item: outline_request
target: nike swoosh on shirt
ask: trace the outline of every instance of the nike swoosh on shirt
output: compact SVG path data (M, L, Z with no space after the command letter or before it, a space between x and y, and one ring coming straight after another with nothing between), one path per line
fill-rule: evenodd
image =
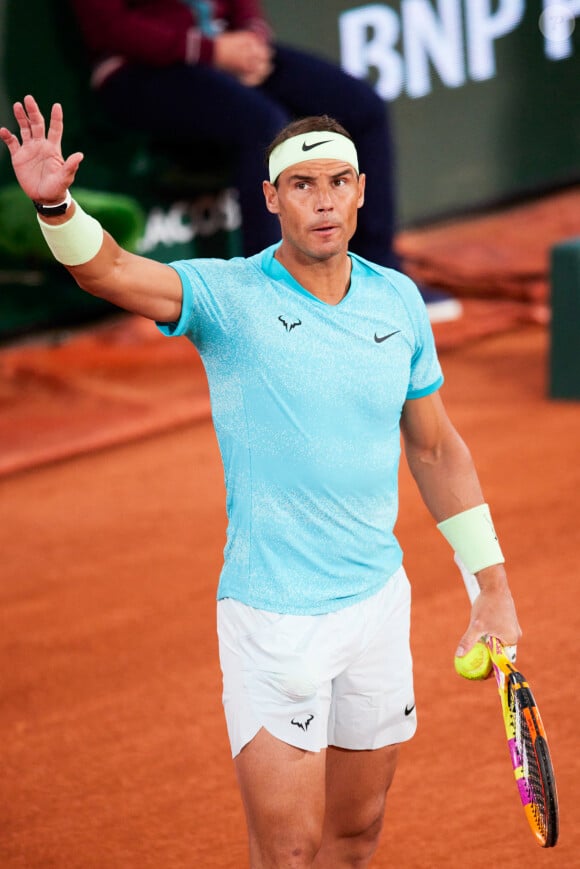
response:
M304 142L303 142L302 146L302 150L306 152L312 150L312 149L324 144L331 142L333 140L324 140L309 145Z
M392 332L380 337L375 333L374 338L375 342L377 343L381 343L383 342L394 335L400 333L400 330L396 330Z

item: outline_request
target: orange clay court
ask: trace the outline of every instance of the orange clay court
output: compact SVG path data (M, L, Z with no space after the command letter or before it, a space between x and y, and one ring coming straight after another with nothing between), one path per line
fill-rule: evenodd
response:
M224 495L221 465L208 413L204 379L194 351L185 343L157 339L153 325L126 318L54 347L41 343L1 351L3 467L0 480L1 612L0 802L1 806L0 865L3 869L242 869L247 866L245 828L221 709L214 598L225 535ZM373 865L380 869L489 869L570 869L580 865L579 744L575 712L580 607L578 601L580 403L547 399L548 327L520 313L484 315L468 299L464 308L481 328L435 329L446 379L442 394L455 423L472 450L502 543L524 633L517 662L534 689L548 735L560 798L560 842L554 850L540 849L527 827L513 780L494 681L470 684L453 672L453 652L468 618L468 601L449 549L420 500L406 467L402 464L399 533L414 594L412 638L419 719L418 736L404 747L388 802L383 839Z

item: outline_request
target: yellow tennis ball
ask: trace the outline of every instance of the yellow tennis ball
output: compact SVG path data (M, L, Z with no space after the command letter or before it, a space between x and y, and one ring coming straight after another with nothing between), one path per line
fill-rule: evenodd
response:
M489 650L484 642L478 641L466 655L454 658L454 664L456 672L461 676L467 679L474 680L478 680L485 679L489 674L492 668L492 664Z

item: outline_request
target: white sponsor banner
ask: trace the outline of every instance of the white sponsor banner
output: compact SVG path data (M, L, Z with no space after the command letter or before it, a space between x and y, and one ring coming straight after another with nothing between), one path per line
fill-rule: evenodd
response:
M384 3L365 4L340 13L338 20L342 67L356 77L365 79L372 75L376 81L376 91L383 99L391 101L404 94L412 98L426 97L432 91L435 76L447 88L458 88L470 81L484 81L496 77L496 44L521 25L526 12L526 0L401 0L399 11ZM572 36L580 9L580 0L543 0L543 10L538 21L539 38L538 45L548 59L558 61L571 57L574 51Z
M139 252L145 254L153 250L159 245L169 246L188 243L197 237L208 237L221 230L231 232L241 227L241 215L237 189L228 188L215 195L211 194L202 196L193 201L176 201L166 208L156 207L152 208L148 215L144 235L139 244Z

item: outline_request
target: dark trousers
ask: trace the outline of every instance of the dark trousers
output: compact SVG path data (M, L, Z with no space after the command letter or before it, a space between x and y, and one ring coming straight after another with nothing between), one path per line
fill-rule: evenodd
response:
M235 181L240 193L244 255L249 256L280 239L279 220L265 209L261 183L267 176L263 152L275 136L291 119L308 115L327 114L335 118L350 132L357 147L360 171L367 175L365 204L359 212L358 229L350 247L353 251L379 264L397 267L398 262L392 248L395 225L395 195L393 179L393 149L385 105L368 84L349 75L334 64L286 46L276 45L275 70L259 88L248 88L233 77L211 67L179 65L163 68L135 65L124 67L106 81L99 91L105 110L119 125L176 142L211 140L230 146L237 159L237 175Z

